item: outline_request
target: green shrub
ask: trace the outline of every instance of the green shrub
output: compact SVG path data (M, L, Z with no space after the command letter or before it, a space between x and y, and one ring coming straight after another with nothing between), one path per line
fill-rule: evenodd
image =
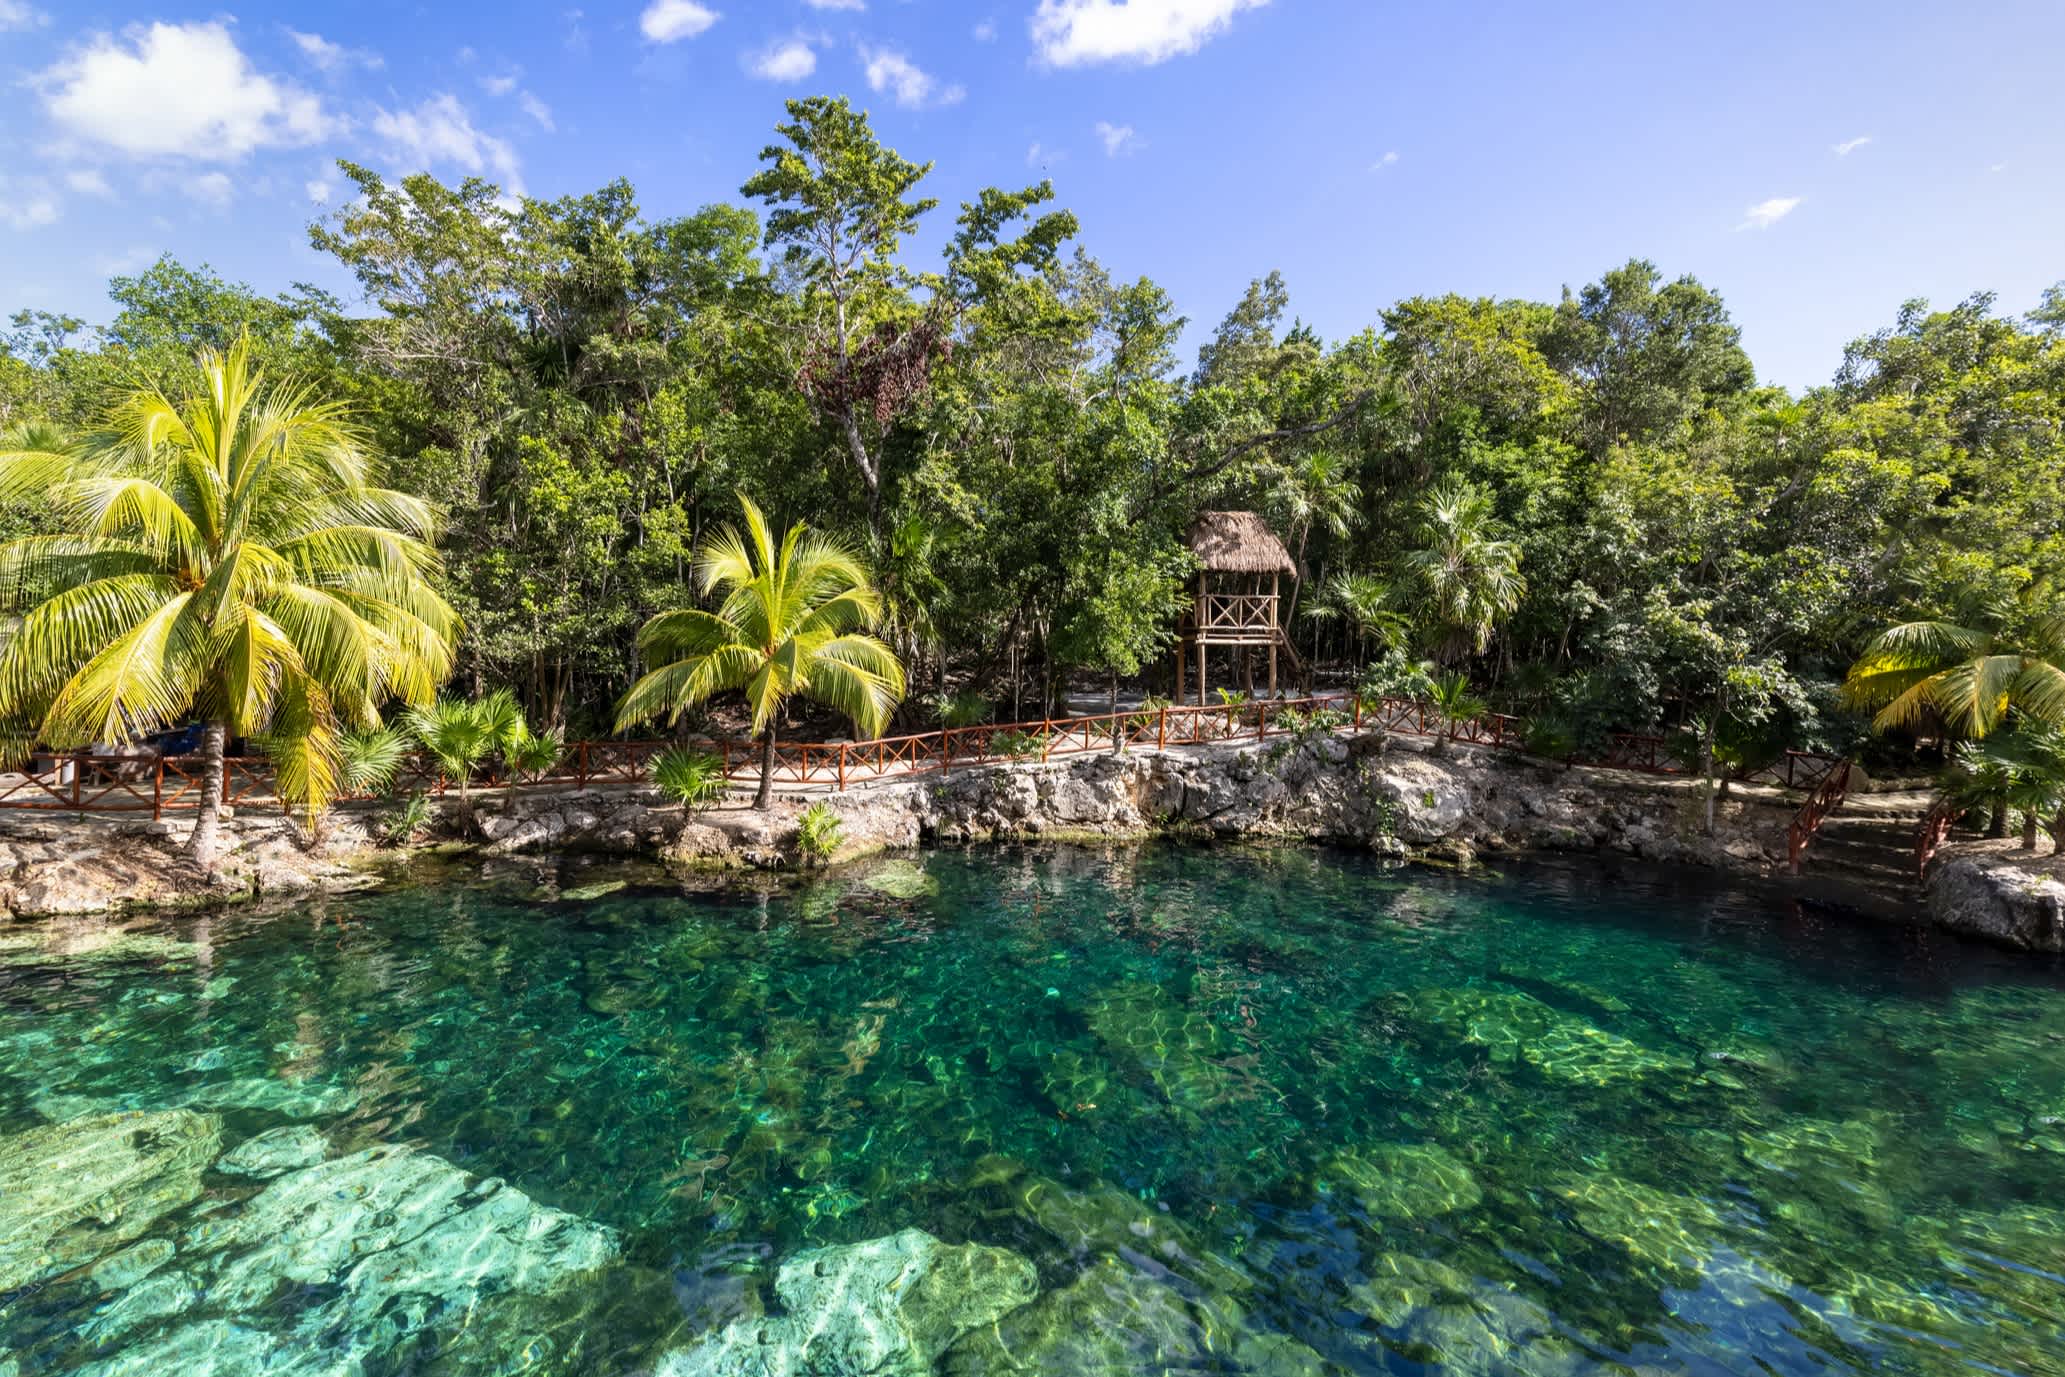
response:
M661 754L653 763L654 784L666 795L684 806L691 814L713 802L723 794L728 783L722 759L714 753L677 746Z
M991 720L994 706L981 694L971 689L948 695L934 695L930 705L941 728L953 729L979 725Z
M376 835L381 844L390 847L397 847L407 844L428 820L431 809L428 795L419 789L395 807L379 814L375 819Z
M349 795L380 797L387 795L416 744L410 734L396 726L382 726L348 733L340 741L342 792Z
M531 780L541 779L558 765L564 753L564 744L561 735L556 731L546 735L525 734L522 738L505 747L503 753L505 761L513 773Z
M995 734L990 741L990 754L1013 759L1020 759L1042 753L1045 743L1043 732L1010 730Z
M797 837L797 851L806 864L820 864L829 859L838 847L843 824L839 816L827 803L820 801L808 806L800 816Z

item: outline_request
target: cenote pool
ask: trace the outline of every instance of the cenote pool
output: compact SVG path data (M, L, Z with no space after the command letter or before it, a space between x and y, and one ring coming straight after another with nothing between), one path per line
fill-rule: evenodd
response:
M1114 851L984 849L881 863L786 892L689 894L585 871L557 889L522 871L323 902L287 916L185 919L120 935L0 935L0 1374L660 1374L2065 1373L2065 981L2021 958L1811 913L1711 878L1554 867L1455 877L1332 852L1168 848Z

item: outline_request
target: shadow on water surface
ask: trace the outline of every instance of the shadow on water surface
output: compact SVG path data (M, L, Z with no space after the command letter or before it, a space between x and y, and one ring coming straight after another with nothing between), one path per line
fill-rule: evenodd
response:
M279 914L102 927L99 944L12 932L0 947L0 1224L0 1373L140 1373L185 1346L189 1371L636 1373L779 1371L773 1269L803 1249L865 1244L909 1229L1010 1250L1034 1267L1041 1296L968 1333L927 1330L895 1371L1077 1373L2055 1372L2065 1339L2065 986L2056 970L1940 936L1795 904L1783 889L1590 861L1516 864L1474 874L1391 868L1353 852L1161 846L941 851L830 872L797 885L685 894L646 871L513 866ZM857 1292L826 1332L844 1333L891 1302ZM83 1216L54 1167L96 1186ZM872 1252L817 1255L863 1278ZM883 1332L924 1330L907 1310Z

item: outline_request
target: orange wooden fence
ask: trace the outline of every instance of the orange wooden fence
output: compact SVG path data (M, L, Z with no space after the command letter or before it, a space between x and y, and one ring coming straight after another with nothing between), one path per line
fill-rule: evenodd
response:
M1334 693L1298 699L1142 708L1088 716L960 727L857 742L777 742L772 767L776 785L831 785L841 790L870 781L1018 761L1151 747L1162 749L1240 740L1265 740L1321 722L1331 730L1380 731L1509 749L1521 747L1526 727L1520 718L1495 713L1468 720L1447 720L1425 702ZM162 815L198 806L202 782L198 755L166 757L145 750L107 754L44 754L30 774L0 778L0 808ZM653 761L675 742L618 740L569 742L556 765L536 774L501 777L485 771L479 781L486 787L525 788L636 782L649 778ZM1577 762L1659 774L1681 774L1662 735L1612 734L1601 757ZM272 763L262 757L235 756L226 761L222 798L229 803L275 797ZM1781 760L1747 778L1805 789L1823 781L1840 762L1810 753L1789 751ZM756 742L722 741L709 745L730 778L757 780L764 751ZM451 785L433 760L419 754L407 760L395 783L400 791L442 792Z

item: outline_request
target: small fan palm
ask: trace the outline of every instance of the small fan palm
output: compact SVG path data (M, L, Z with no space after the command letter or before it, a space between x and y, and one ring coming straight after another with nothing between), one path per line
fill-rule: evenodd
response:
M1304 614L1315 621L1340 621L1354 632L1359 647L1365 649L1372 639L1385 651L1403 650L1412 630L1409 620L1392 606L1392 588L1382 579L1370 574L1336 573L1323 584Z
M743 690L752 709L752 727L764 740L757 808L771 809L777 720L788 699L803 696L840 712L864 735L878 735L904 694L904 669L888 646L868 633L881 618L881 601L858 559L844 547L797 522L777 546L765 517L751 501L741 496L746 533L729 527L708 544L695 566L703 593L723 593L717 611L686 609L656 615L640 632L639 649L650 671L620 700L617 730L657 718L677 719L686 710L726 690Z
M1437 717L1435 753L1445 752L1461 726L1482 716L1488 710L1486 702L1473 692L1466 676L1459 672L1450 671L1433 678L1428 703Z
M71 447L0 451L0 502L44 501L55 529L0 546L0 608L19 615L0 650L0 720L15 751L34 739L59 748L125 741L196 717L204 723L202 793L189 851L203 866L215 864L226 742L233 733L263 739L274 758L280 795L305 807L311 823L340 785L342 732L377 726L384 701L427 702L450 671L458 618L432 587L434 513L418 499L377 486L363 437L340 407L291 382L268 387L242 339L225 352L201 355L205 390L179 403L148 386L114 404L103 429Z
M2012 709L2039 721L2065 725L2065 617L2040 620L2026 637L1941 621L1918 621L1890 627L1874 639L1850 669L1844 684L1844 697L1855 706L1877 709L1873 727L1881 731L1912 728L1934 718L1955 735L1979 740L1998 728Z
M1418 614L1431 652L1445 662L1487 651L1498 623L1517 609L1527 587L1519 570L1521 555L1518 545L1504 538L1494 515L1490 497L1482 488L1452 479L1436 487L1422 502L1414 534L1419 546L1405 554L1402 561L1406 598Z

